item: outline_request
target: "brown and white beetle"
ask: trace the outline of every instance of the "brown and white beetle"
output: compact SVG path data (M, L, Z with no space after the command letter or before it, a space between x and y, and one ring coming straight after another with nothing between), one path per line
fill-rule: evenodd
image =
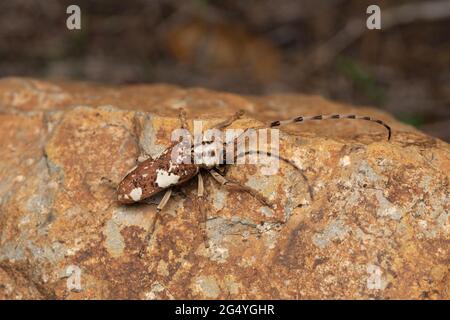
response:
M271 206L267 199L254 190L237 182L228 180L220 174L216 164L204 163L197 164L194 160L195 146L182 141L174 143L155 159L147 159L140 163L128 173L119 184L117 190L117 199L120 204L130 204L144 200L164 191L166 192L157 207L157 211L151 228L146 238L146 244L154 232L156 224L160 216L160 212L169 201L172 191L172 187L177 186L197 176L198 180L198 198L202 199L204 192L203 179L200 171L205 170L221 185L230 187L236 190L246 192L257 198L260 202L267 206ZM391 137L391 128L383 121L366 116L333 114L334 115L300 116L290 120L274 121L262 128L272 128L287 124L331 119L353 119L371 121L384 126L388 131L388 141ZM243 112L239 111L229 119L214 127L220 130L224 129L242 116ZM184 110L180 110L181 128L187 129ZM300 171L305 180L303 172L290 160L277 155L277 158L290 164ZM205 224L206 222L206 214L200 205ZM253 150L245 153L247 154L260 152ZM225 152L226 143L223 144L222 152ZM273 156L266 152L266 156ZM311 188L309 193L312 199Z

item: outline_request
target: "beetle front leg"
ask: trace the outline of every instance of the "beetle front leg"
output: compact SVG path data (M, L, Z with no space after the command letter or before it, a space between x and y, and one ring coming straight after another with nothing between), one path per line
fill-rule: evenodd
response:
M186 118L186 113L185 109L181 108L180 107L178 117L180 121L180 125L182 129L188 129L188 124ZM137 162L140 163L150 158L152 158L151 156L141 151L141 153L137 159Z
M157 222L158 222L161 217L160 213L168 202L171 196L172 190L173 189L168 189L165 193L162 199L158 205L157 208L156 213L155 213L151 227L147 233L144 241L144 245L141 249L138 255L142 258L144 255L146 249L150 242L151 238L155 231Z
M183 129L188 129L188 126L186 118L186 113L185 109L181 108L179 110L179 118L182 130Z
M228 119L214 126L213 128L221 130L229 126L239 119L244 115L244 111L242 110L240 110L234 114Z

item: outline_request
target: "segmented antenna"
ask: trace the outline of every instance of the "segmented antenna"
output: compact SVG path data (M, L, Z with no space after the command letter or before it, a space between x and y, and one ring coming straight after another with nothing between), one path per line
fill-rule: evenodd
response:
M386 123L381 120L372 118L368 116L350 115L334 114L332 115L328 115L306 116L300 116L290 120L274 121L270 123L270 127L275 127L295 123L313 120L317 120L340 119L349 119L364 120L374 122L383 126L388 130L388 142L391 137L391 129Z

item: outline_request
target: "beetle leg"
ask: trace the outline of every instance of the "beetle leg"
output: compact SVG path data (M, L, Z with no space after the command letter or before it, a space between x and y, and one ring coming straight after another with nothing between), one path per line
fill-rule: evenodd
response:
M204 203L203 199L204 191L204 187L203 178L201 172L199 172L197 176L198 176L198 188L197 195L199 211L200 211L203 225L203 237L204 243L206 248L210 247L209 246L207 239L207 214L205 210L204 209Z
M282 161L290 165L296 170L299 172L305 182L307 186L309 195L312 201L314 198L313 189L308 180L303 169L300 168L294 161L279 155L272 154L271 152L263 152L256 150L251 150L240 154L236 154L234 158L234 163L236 163L238 158L242 157L247 155L256 154L268 157L271 157Z
M225 174L226 170L226 166L215 166L215 170L222 175Z
M182 129L188 129L188 126L186 118L186 111L182 108L180 108L179 111L179 117ZM141 153L136 160L137 163L140 163L150 158L152 158L151 156L147 154L142 150Z
M150 155L145 152L143 147L139 141L139 137L142 132L143 132L144 128L144 123L149 120L147 117L143 117L140 115L136 114L133 118L134 133L133 136L137 143L139 147L140 151L140 153L136 159L136 163L139 163L144 161L150 158L152 158L151 155Z
M158 220L161 218L160 213L168 202L171 196L172 190L173 189L168 189L165 193L162 199L158 205L157 208L156 212L154 216L151 228L147 234L144 241L144 245L141 249L139 253L140 258L144 256L145 250L149 244L151 238L154 233Z
M242 110L240 110L237 112L228 119L214 126L215 129L219 129L220 130L225 128L229 126L234 122L239 119L244 115L244 111Z
M141 152L141 153L136 160L137 163L139 163L143 162L148 159L152 157L151 156L143 152Z
M164 195L163 198L157 207L157 212L160 212L165 206L168 202L171 196L172 190L173 189L168 189Z
M179 111L179 117L181 124L181 128L184 129L188 129L188 126L186 118L186 112L184 108L180 108Z
M110 178L102 176L100 179L100 183L105 185L109 188L116 190L117 188L117 183L114 183Z
M204 193L204 186L203 179L200 171L198 174L198 192L197 196L200 198L203 197Z
M229 180L224 177L218 173L215 169L211 169L208 171L215 180L220 184L224 186L233 190L246 192L257 199L260 202L265 206L269 207L273 209L274 207L267 198L257 192L253 189L244 185L243 185L236 181Z

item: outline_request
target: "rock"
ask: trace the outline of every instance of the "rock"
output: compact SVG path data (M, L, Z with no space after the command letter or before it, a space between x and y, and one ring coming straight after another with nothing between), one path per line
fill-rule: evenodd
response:
M338 104L314 96L282 95L251 97L199 89L184 89L167 85L144 85L109 87L86 83L47 82L22 78L0 79L0 141L0 299L52 298L63 299L121 298L152 299L308 299L315 298L450 299L450 262L449 192L450 148L448 144L399 123L381 111ZM245 193L226 190L205 174L205 205L209 248L205 246L202 231L203 220L198 207L195 179L176 189L166 208L144 256L138 254L156 211L154 204L118 205L114 189L142 152L155 156L170 144L170 132L180 126L177 116L179 107L185 108L189 119L204 119L209 125L222 121L239 109L246 109L246 117L236 122L233 127L244 128L265 122L299 115L337 112L373 115L391 124L394 138L387 143L384 128L361 121L344 120L289 126L280 131L280 153L303 169L307 182L294 167L281 162L278 175L263 176L255 165L229 165L225 175L256 189L278 205L273 211ZM308 192L308 185L312 189L313 199Z

